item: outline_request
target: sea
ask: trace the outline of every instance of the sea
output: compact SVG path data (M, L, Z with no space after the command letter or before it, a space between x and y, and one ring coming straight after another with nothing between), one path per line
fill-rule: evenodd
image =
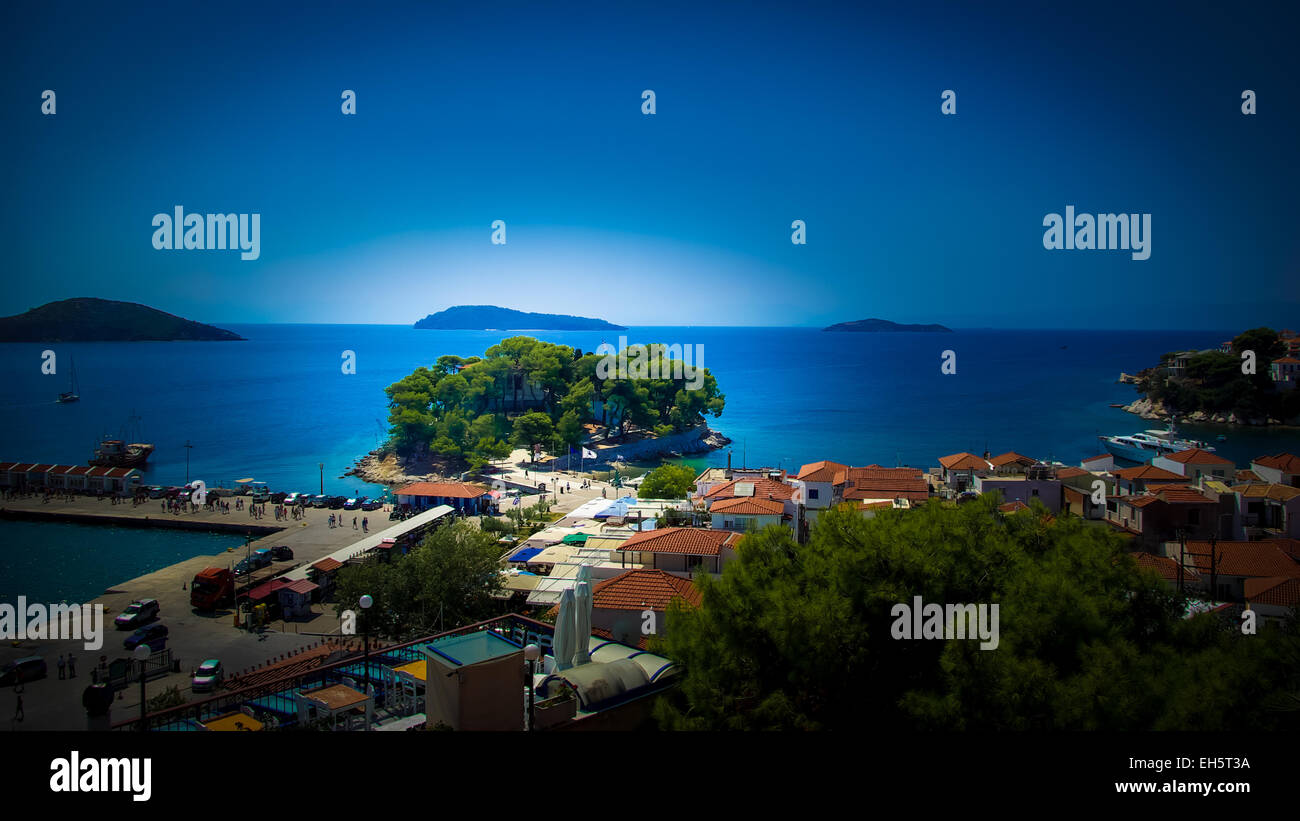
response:
M1135 373L1171 351L1217 347L1235 331L1103 331L1036 329L956 329L951 333L838 333L791 327L635 327L625 331L533 332L415 330L408 325L222 325L247 338L245 342L185 342L0 344L0 461L83 464L106 434L157 446L143 474L146 484L179 484L196 478L218 487L247 477L283 491L376 496L384 489L342 475L387 436L385 387L443 355L477 356L507 336L526 335L591 351L603 343L690 345L717 379L727 406L710 425L733 440L730 447L688 460L693 465L763 466L796 470L802 464L827 459L850 464L932 466L945 454L961 451L1022 454L1072 464L1103 452L1097 436L1129 433L1159 426L1109 405L1136 399L1133 387L1116 382L1121 372ZM1254 456L1300 449L1300 430L1240 428L1180 425L1186 435L1213 442L1218 452L1245 467ZM40 574L42 551L57 555L67 537L51 528L38 538L13 538L15 523L0 521L0 549L29 551L37 560L0 566L0 573ZM157 568L127 568L113 551L98 558L103 585ZM54 400L70 387L74 365L80 402L60 404ZM55 351L56 374L43 373L46 350Z

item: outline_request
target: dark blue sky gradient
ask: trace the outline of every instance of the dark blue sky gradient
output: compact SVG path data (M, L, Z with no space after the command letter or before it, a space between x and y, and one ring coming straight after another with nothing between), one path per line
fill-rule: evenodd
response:
M20 2L0 9L0 139L5 283L0 314L14 314L51 300L86 295L137 301L207 322L407 323L452 304L477 303L598 316L629 325L814 325L873 316L967 327L1215 328L1300 326L1296 140L1300 90L1294 20L1279 6L1082 4L1067 10L998 3L871 8L845 4L484 3L358 4L73 4ZM1126 252L1048 252L1042 248L1042 216L1071 204L1081 212L1150 212L1151 259L1134 262ZM244 263L235 252L155 251L151 217L178 204L197 212L261 213L261 259ZM958 116L940 116L940 91L957 90ZM56 116L40 114L40 93L49 87L59 94ZM791 220L808 222L808 245L789 243ZM1256 117L1239 113L1245 87L1260 97ZM508 222L508 245L489 244L494 219ZM359 95L355 118L339 113L344 88ZM657 92L658 114L642 116L640 94Z

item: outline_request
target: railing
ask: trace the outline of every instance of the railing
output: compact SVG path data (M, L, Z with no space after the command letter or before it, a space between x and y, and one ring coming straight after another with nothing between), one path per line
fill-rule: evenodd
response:
M213 695L207 698L146 715L144 720L147 730L180 729L192 722L201 722L235 711L258 700L263 701L252 708L288 714L268 706L270 702L281 701L286 710L290 704L284 697L294 691L341 682L344 677L356 677L344 669L357 664L365 658L364 651L356 651L341 659L303 672L293 673L256 685ZM418 647L438 639L491 630L511 639L517 636L538 640L545 646L553 635L554 626L517 614L508 614L440 633L405 642L370 648L370 665L395 666L424 658ZM140 717L113 723L112 730L140 730ZM292 725L297 720L295 715L280 721L280 726ZM382 678L375 673L369 682L382 687Z

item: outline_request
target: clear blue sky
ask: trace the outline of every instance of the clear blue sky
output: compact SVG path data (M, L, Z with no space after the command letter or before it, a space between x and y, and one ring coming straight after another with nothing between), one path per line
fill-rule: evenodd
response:
M1091 3L1058 11L1036 4L910 4L906 11L811 3L632 3L206 4L188 11L172 4L18 3L0 9L0 88L5 278L0 315L75 295L131 300L207 322L407 323L452 304L471 303L597 316L628 325L806 325L873 317L961 326L1219 328L1300 326L1296 137L1300 94L1295 22L1270 7ZM177 205L193 211L261 213L261 258L243 263L237 253L154 251L151 218ZM1044 251L1042 219L1073 204L1082 212L1150 212L1153 232L1151 259L1134 262L1127 253ZM508 224L507 246L491 245L489 225L498 218ZM958 92L956 117L939 114L943 89ZM342 89L358 92L357 116L340 114ZM808 245L789 243L794 218L808 222ZM1240 114L1240 93L1258 92L1258 115ZM57 115L42 116L40 94L57 91ZM641 91L657 92L657 114L641 115Z

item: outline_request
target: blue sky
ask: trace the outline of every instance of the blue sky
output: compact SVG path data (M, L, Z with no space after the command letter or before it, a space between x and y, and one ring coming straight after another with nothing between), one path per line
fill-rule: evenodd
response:
M910 4L907 10L839 4L433 3L383 6L227 3L196 8L19 2L0 10L1 183L0 228L7 268L0 315L75 295L125 299L207 322L408 323L449 305L469 303L598 316L626 325L816 325L868 317L969 327L1222 328L1300 325L1300 254L1295 239L1297 64L1293 22L1269 8L1099 4L1056 10L1009 4ZM155 251L151 219L177 205L196 212L261 213L261 257L245 263L235 251ZM1042 218L1069 205L1081 212L1152 213L1152 254L1141 262L1120 251L1045 251ZM943 89L957 91L957 116L939 114ZM357 91L357 116L340 113L341 90ZM790 244L793 219L807 221L808 245ZM1256 90L1259 114L1242 116L1239 95ZM41 90L57 92L56 115L40 114ZM657 114L641 114L641 90L657 92ZM492 246L490 224L506 221L508 244Z

